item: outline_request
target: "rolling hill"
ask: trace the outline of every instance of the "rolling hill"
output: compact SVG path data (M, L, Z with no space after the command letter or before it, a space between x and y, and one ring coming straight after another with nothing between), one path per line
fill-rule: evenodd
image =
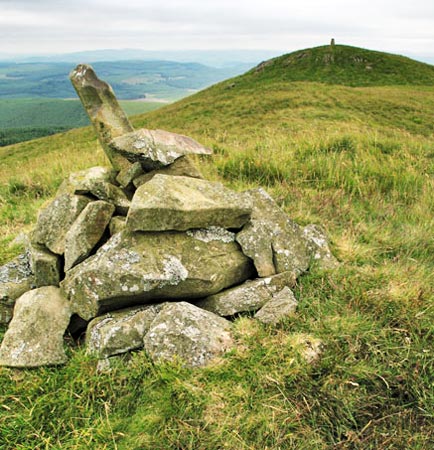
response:
M299 224L320 223L326 228L342 267L332 272L311 271L294 290L299 303L297 315L275 327L260 326L247 315L234 320L238 347L219 362L204 370L192 371L175 364L155 366L142 354L133 355L128 362L118 361L109 373L96 373L94 361L78 345L70 349L71 362L62 369L44 368L23 373L0 367L0 432L6 448L220 449L429 449L434 438L433 416L434 256L433 214L434 210L434 91L432 67L387 54L341 46L312 48L274 59L245 74L218 84L178 102L132 119L136 127L162 128L190 135L215 150L213 159L198 161L205 175L241 190L262 185ZM107 162L91 127L0 148L0 261L5 261L22 251L20 244L9 245L18 233L31 230L38 208L53 195L63 178L71 172ZM308 335L322 339L325 350L319 363L310 366L299 355L293 336Z

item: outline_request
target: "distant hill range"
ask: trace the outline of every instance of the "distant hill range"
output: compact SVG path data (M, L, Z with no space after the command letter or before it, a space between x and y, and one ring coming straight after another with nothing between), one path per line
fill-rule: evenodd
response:
M298 51L268 60L260 64L249 72L245 77L245 81L250 81L263 79L278 81L309 81L350 86L418 85L434 85L434 66L402 56L343 45L328 45Z

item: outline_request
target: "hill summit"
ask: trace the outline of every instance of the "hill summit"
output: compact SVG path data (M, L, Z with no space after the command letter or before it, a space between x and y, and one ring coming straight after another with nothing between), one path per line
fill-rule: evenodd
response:
M416 61L406 57L402 56L343 45L334 45L333 40L330 45L301 50L268 60L260 64L246 74L250 78L289 81L309 81L352 86L416 85L425 85L430 86L434 85L434 66Z

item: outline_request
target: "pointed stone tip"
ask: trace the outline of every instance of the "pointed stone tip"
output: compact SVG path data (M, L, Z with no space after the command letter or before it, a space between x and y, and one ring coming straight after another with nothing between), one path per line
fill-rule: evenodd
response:
M81 80L90 75L93 75L93 78L97 77L96 76L92 66L91 66L87 64L78 64L70 73L69 77L71 81L76 80Z

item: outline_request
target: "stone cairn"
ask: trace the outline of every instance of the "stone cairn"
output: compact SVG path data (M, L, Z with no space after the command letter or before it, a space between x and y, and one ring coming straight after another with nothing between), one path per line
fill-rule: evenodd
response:
M178 359L188 366L202 366L234 346L231 319L239 313L250 312L259 321L272 325L294 313L297 303L292 291L298 276L307 271L313 262L325 268L333 267L338 263L331 253L324 233L320 227L313 225L302 228L291 220L262 188L237 194L219 183L204 180L191 155L210 155L211 151L188 137L165 131L142 129L135 131L119 105L110 86L97 78L91 66L79 65L71 73L70 78L92 122L101 144L113 168L97 167L71 174L60 187L54 200L40 212L35 229L27 238L26 252L0 268L0 323L9 324L0 348L0 365L14 367L33 367L66 363L64 334L77 335L85 331L85 343L88 352L97 356L103 366L114 356L142 348L153 361Z

